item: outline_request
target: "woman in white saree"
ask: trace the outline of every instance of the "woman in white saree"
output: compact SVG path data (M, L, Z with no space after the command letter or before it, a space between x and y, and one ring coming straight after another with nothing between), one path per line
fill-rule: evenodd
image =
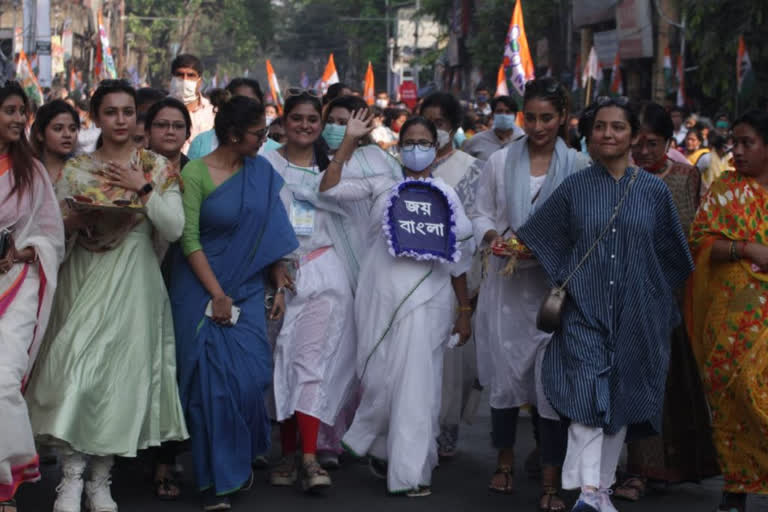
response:
M38 461L26 403L22 394L47 324L57 280L58 267L64 255L64 229L57 202L46 171L34 157L25 135L28 100L20 86L14 82L8 82L0 88L0 234L0 272L0 412L0 511L15 512L16 506L13 498L19 484L40 479Z

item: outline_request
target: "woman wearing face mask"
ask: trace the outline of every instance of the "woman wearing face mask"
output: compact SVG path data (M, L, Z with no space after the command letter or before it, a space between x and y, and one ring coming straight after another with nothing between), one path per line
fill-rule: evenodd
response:
M17 508L14 498L17 489L22 483L40 480L39 463L26 403L22 394L41 343L51 312L59 265L64 256L64 233L59 209L47 172L34 157L25 135L26 116L28 100L19 83L9 81L0 86L0 231L3 242L0 257L0 411L0 511L16 512Z
M202 158L214 151L218 146L218 140L215 133L215 128L209 130L201 133L192 139L187 152L187 157L191 160ZM238 96L245 96L256 100L263 104L264 96L258 81L247 78L235 78L230 81L226 88L226 90L231 97ZM268 138L260 149L262 153L276 149L281 145Z
M639 500L645 492L647 481L670 483L697 481L719 474L715 451L712 444L709 413L691 348L691 343L684 326L678 326L672 333L670 341L670 360L665 397L662 435L628 442L627 476L614 491L614 496L633 501ZM700 173L694 166L673 162L667 158L667 150L674 128L671 117L661 105L650 103L644 106L640 114L641 127L638 138L632 147L632 158L638 166L662 179L671 192L684 233L688 233L699 205Z
M491 107L493 111L493 120L492 129L478 133L464 143L462 150L468 154L482 161L487 161L494 152L506 146L511 142L518 139L524 135L523 130L516 125L517 107L515 100L509 96L498 96L491 101Z
M628 431L630 436L660 431L669 354L669 336L680 320L675 294L694 267L670 191L659 178L629 165L631 143L638 135L640 121L626 98L601 98L597 100L590 137L597 163L566 178L515 234L527 249L513 251L520 257L531 254L542 266L552 284L565 287L567 295L555 331L545 353L541 372L544 391L548 400L560 416L569 418L567 450L562 473L562 488L582 490L572 512L616 512L609 496L620 454Z
M544 396L541 384L541 364L550 336L537 329L535 320L538 307L549 291L546 271L534 262L521 262L513 275L505 277L499 275L507 264L506 260L490 255L486 276L480 290L476 333L479 373L483 385L490 387L490 399L493 443L498 452L497 468L488 487L494 492L512 493L516 428L520 407L527 404L537 410L538 443L542 470L542 495L539 507L541 511L563 511L566 505L558 495L560 488L560 471L565 453L566 431L558 416ZM569 106L567 91L555 79L545 78L526 83L523 107L525 135L490 157L480 178L475 206L471 215L477 244L488 247L503 245L506 238L520 228L566 178L590 164L588 156L567 147L565 140Z
M138 450L172 440L184 440L187 436L176 380L175 342L170 305L153 245L153 236L172 242L180 237L184 223L179 181L165 158L145 150L137 150L130 139L136 124L135 90L126 81L104 80L91 99L92 116L102 130L102 145L93 153L69 159L55 188L59 200L75 195L109 204L116 199L145 207L147 214L101 211L98 216L73 217L71 210L65 209L65 225L76 243L61 269L54 311L26 396L34 431L43 440L58 446L62 468L62 478L53 508L54 512L80 512L86 462L90 460L89 480L85 485L87 506L99 512L117 511L117 506L110 494L110 474L115 456L135 457Z
M466 211L470 209L475 201L476 184L483 163L464 152L453 148L453 137L460 126L462 117L462 108L458 100L451 93L437 92L426 97L421 105L420 114L434 123L437 129L437 154L432 170L433 174L446 182L459 196ZM464 406L464 399L468 397L476 379L476 359L472 350L460 351L450 350L445 353L443 380L443 404L440 417L441 429L439 440L440 456L450 458L456 455L460 420ZM478 253L468 284L471 298L475 296L480 286L480 257Z
M43 105L39 110L31 131L32 141L38 157L45 167L53 184L59 182L65 163L72 155L76 146L80 124L79 116L73 107L63 100L54 100L53 102Z
M273 485L290 486L297 480L297 438L300 434L302 446L301 479L304 491L331 486L330 475L316 462L317 439L320 423L333 426L353 384L355 351L352 294L356 254L349 243L344 221L346 213L336 202L321 198L318 194L322 173L330 167L344 165L344 155L334 155L333 161L328 158L329 148L322 136L322 108L319 94L312 90L290 89L284 107L285 146L264 155L286 182L280 195L301 245L292 255L293 265L297 266L296 293L286 297L287 309L283 326L276 342L274 353L274 392L277 420L281 422L283 460L271 473L270 480Z
M339 150L346 133L347 124L353 116L367 115L369 110L365 101L361 98L353 96L341 96L331 101L325 108L325 124L322 135L329 147L332 160L337 155L345 163L344 177L348 179L370 179L383 172L391 178L397 173L395 160L374 144L368 134L356 140L357 145L353 154L349 157L342 156ZM318 440L318 460L325 469L334 469L339 466L338 456L342 451L341 438L351 423L357 403L358 395L356 385L349 399L342 409L333 428L323 424L320 428ZM368 198L357 201L347 201L341 205L347 215L343 221L346 232L351 234L350 242L354 247L353 254L362 255L368 245L365 241L368 236L372 201ZM356 284L361 255L351 271L353 278L353 290Z
M271 350L266 338L264 281L268 276L277 290L277 298L269 314L273 319L282 316L285 308L283 294L289 283L279 260L295 248L297 243L279 196L283 181L268 162L256 155L267 134L263 106L254 99L238 96L222 106L216 116L215 129L221 145L204 159L191 161L184 169L184 212L187 220L180 245L184 255L175 251L170 290L177 338L180 389L185 414L190 430L197 485L202 492L205 510L221 510L230 508L229 495L253 484L251 462L269 448L270 428L264 398L271 376ZM241 311L238 318L233 317L233 311Z
M430 495L431 473L438 461L436 440L439 430L438 418L440 406L442 364L446 344L452 332L459 335L459 346L469 340L471 311L466 282L466 273L472 261L471 227L456 193L438 177L431 182L449 197L456 220L456 239L470 245L461 247L462 259L454 264L393 257L389 252L381 222L389 203L391 187L404 179L423 179L431 177L436 155L437 131L433 123L420 116L407 121L401 130L400 147L403 163L401 178L397 180L382 175L370 180L341 179L341 169L329 169L321 185L324 194L341 202L371 197L375 200L371 215L371 232L377 233L362 264L355 300L355 314L357 329L357 370L362 382L362 399L352 424L344 439L345 445L355 454L372 456L372 470L386 479L389 492L406 494L413 497ZM459 309L454 306L453 294Z

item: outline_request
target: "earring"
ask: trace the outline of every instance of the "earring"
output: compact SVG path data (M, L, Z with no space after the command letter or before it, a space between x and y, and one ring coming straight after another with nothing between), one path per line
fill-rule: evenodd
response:
M233 144L235 144L239 143L239 139L235 138L233 138L232 141Z

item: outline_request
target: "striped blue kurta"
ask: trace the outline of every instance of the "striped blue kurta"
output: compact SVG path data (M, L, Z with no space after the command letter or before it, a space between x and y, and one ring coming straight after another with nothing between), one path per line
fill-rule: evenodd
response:
M645 430L660 431L669 353L670 331L681 321L674 293L684 282L692 270L693 263L672 197L663 181L641 170L616 220L589 258L567 286L568 295L560 330L555 333L546 353L542 373L545 392L553 407L564 417L589 426L601 427L611 435L625 426L641 427ZM568 177L518 232L519 238L531 249L554 283L562 283L601 233L631 180L631 170L618 182L599 164Z

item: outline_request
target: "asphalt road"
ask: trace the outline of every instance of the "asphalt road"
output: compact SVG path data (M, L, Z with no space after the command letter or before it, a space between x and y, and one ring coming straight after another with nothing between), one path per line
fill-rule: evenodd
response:
M357 511L372 512L387 511L408 512L412 511L531 512L537 510L538 483L528 479L522 468L523 460L533 446L530 423L523 418L519 429L517 473L515 478L516 494L506 496L489 493L486 488L496 460L489 442L489 416L480 416L474 425L463 427L458 456L453 460L443 464L435 471L432 496L424 498L391 497L386 495L384 483L370 475L366 465L355 461L349 461L332 474L334 486L321 496L304 495L297 489L273 488L268 485L266 472L258 473L256 483L250 493L239 496L232 504L235 511ZM153 496L149 471L145 461L122 459L113 474L113 492L121 512L174 512L201 510L191 479L191 460L188 454L179 461L187 468L182 498L175 502L160 502ZM652 491L638 503L615 502L620 512L678 512L682 511L711 512L715 510L721 483L717 478L698 485L688 484ZM19 510L23 512L51 511L59 475L56 466L46 466L42 483L24 486L18 494ZM753 499L749 512L768 512L768 500ZM568 495L569 505L576 496Z

